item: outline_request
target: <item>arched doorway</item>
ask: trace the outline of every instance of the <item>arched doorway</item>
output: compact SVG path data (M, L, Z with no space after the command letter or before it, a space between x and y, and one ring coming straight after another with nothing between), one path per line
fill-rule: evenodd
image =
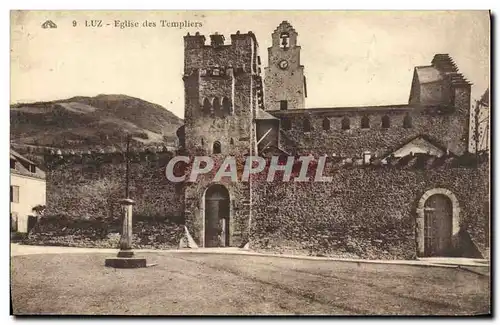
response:
M205 197L205 212L204 221L205 225L204 242L204 247L222 247L229 246L229 233L230 197L227 188L222 185L216 184L211 186L206 190Z
M451 240L452 234L452 202L448 197L442 194L435 194L428 198L425 203L424 212L424 256L446 256L450 255L452 248Z
M441 188L434 188L425 192L420 199L417 206L416 225L416 234L417 256L453 256L456 249L459 248L458 238L460 227L460 209L458 201L456 197L451 191Z

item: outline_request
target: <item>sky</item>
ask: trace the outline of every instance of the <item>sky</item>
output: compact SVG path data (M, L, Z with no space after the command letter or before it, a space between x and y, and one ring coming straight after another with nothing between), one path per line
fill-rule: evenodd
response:
M271 34L283 19L289 21L298 33L298 43L301 47L301 64L305 67L308 95L306 102L307 108L407 104L414 66L429 65L435 53L449 53L460 70L472 84L472 97L477 100L489 86L490 21L487 11L291 11L237 11L229 12L209 11L205 12L187 11L20 11L11 13L11 103L55 100L78 96L94 96L100 94L125 94L161 105L180 117L184 116L183 63L183 36L197 31L207 36L216 32L226 35L226 43L230 42L230 35L238 30L243 33L251 31L257 36L263 67L267 66L267 49L271 44ZM201 23L202 27L161 27L161 20L194 23ZM40 24L49 19L56 23L57 28L42 29ZM118 20L129 25L137 23L139 27L115 27ZM92 20L96 26L100 20L103 27L86 27ZM144 21L157 26L143 27Z

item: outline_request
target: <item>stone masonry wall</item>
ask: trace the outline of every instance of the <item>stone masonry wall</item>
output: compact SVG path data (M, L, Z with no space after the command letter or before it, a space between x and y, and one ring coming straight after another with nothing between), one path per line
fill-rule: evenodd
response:
M418 135L428 135L444 145L452 152L459 155L467 150L468 126L470 99L470 89L461 88L456 90L455 99L455 111L443 111L451 108L429 107L414 107L402 105L398 106L346 108L316 109L281 111L272 111L268 112L282 120L281 126L285 124L284 120L288 120L291 126L290 130L284 130L285 135L291 139L285 149L289 151L304 154L335 154L348 157L359 156L365 151L382 154L394 149ZM403 128L403 120L408 113L411 117L412 128ZM370 128L361 129L361 120L366 115L370 121ZM350 129L344 131L341 127L343 118L350 118ZM390 128L382 128L382 116L388 116L390 120ZM323 119L328 119L330 123L330 130L323 130ZM310 122L311 128L308 132L304 127L304 122L307 118Z
M62 216L75 219L93 219L100 218L112 220L121 220L123 214L118 200L125 197L125 175L126 165L123 163L92 164L85 164L63 163L51 168L47 172L47 206L46 215L57 216ZM183 207L180 190L177 185L168 181L165 175L165 166L169 160L165 160L134 162L130 162L130 197L137 203L134 207L134 217L167 218L182 222Z
M335 170L326 170L324 174L333 176L332 182L325 183L309 182L260 182L253 187L254 217L252 224L251 245L255 248L288 251L299 251L325 255L359 257L363 258L406 259L414 257L416 253L416 206L425 191L434 188L445 188L454 193L458 199L461 210L460 225L479 248L484 247L487 237L487 227L489 199L489 182L488 168L485 163L478 169L472 167L450 168L440 168L431 170L403 169L388 167L372 167L342 168Z

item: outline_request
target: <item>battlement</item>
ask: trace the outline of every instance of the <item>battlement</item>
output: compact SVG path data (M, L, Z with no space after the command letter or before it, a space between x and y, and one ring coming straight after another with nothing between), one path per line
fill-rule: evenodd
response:
M240 46L243 40L249 44L253 44L257 45L258 43L254 33L251 30L247 33L241 33L238 30L235 34L231 34L230 37L231 41L230 44L225 44L225 36L216 32L213 34L209 35L210 41L209 45L206 42L207 38L203 35L198 32L197 31L194 36L189 33L184 37L185 49L193 49L230 47Z

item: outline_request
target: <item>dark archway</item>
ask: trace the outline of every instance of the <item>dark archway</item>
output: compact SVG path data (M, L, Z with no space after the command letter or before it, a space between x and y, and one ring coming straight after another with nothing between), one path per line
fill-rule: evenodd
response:
M226 97L224 97L222 101L222 107L223 115L231 115L231 107L230 100Z
M346 130L350 129L350 121L348 117L344 117L341 122L341 126L342 130Z
M389 116L385 115L384 115L381 120L382 122L382 128L390 128L390 120Z
M212 153L215 154L220 154L222 150L221 149L221 143L219 141L215 141L213 144L213 149Z
M323 120L322 125L324 131L326 131L330 130L330 121L326 116Z
M229 220L230 222L230 196L227 188L219 184L213 184L205 191L205 210L204 223L205 227L204 238L204 247L226 247L230 245Z
M205 98L203 104L203 108L202 110L204 115L208 116L212 113L211 112L212 107L208 98Z

